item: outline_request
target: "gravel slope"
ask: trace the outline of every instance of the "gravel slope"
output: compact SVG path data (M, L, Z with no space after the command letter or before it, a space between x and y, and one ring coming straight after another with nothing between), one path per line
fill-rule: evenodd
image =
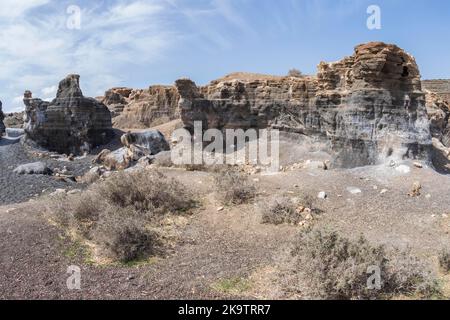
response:
M91 157L71 162L65 162L49 159L41 159L32 157L25 149L23 145L18 140L0 139L0 205L23 202L28 200L36 195L40 195L44 191L51 192L58 188L69 189L81 187L75 183L69 183L58 181L53 177L40 175L18 175L12 172L18 166L24 164L40 161L45 162L51 169L58 168L62 169L65 165L72 175L81 175L89 169Z

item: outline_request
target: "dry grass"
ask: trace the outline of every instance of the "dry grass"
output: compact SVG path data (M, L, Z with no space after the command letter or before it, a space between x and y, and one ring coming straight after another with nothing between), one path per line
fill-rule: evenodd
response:
M218 197L223 204L228 205L238 205L242 204L247 203L252 200L256 197L256 189L253 184L250 183L248 177L242 173L236 170L230 169L221 170L215 174L214 180Z
M109 179L93 187L93 191L110 204L124 208L128 207L132 207L135 211L154 216L160 214L182 212L193 207L192 195L187 191L186 187L181 184L174 179L170 179L158 171L152 170L142 171L128 173L124 172L119 172L115 174Z
M124 208L111 207L102 213L97 225L94 235L95 242L99 244L102 250L107 257L124 262L128 262L153 255L157 253L158 249L161 245L157 231L150 230L146 227L147 221L131 207Z
M300 293L304 298L323 299L386 299L404 295L411 295L429 298L439 294L436 278L428 268L408 251L389 250L383 246L373 246L364 238L354 241L342 237L334 232L327 232L316 230L309 230L302 233L296 243L291 253L293 259L290 273L293 278L288 287L289 291ZM368 285L369 277L374 274L371 270L375 265L381 272L381 288L370 289Z
M285 223L292 224L296 224L300 223L304 219L301 215L297 210L296 204L289 198L285 197L275 198L270 202L268 203L264 203L261 205L262 217L262 223L268 224L272 224L277 225Z
M314 207L314 199L310 196L305 196L298 198L292 198L284 196L275 196L268 201L264 201L259 205L262 216L262 223L267 224L275 224L273 225L288 224L297 225L308 220L313 220L313 214L322 212Z
M93 240L100 249L103 255L119 261L126 262L159 252L161 245L155 226L159 226L161 219L169 215L185 213L196 205L192 196L182 184L154 170L144 170L142 171L124 172L116 173L106 180L92 186L85 192L79 195L63 195L53 198L49 201L48 210L53 220L87 240Z
M450 271L450 250L448 249L443 249L439 254L439 265L442 270L446 273L449 273Z

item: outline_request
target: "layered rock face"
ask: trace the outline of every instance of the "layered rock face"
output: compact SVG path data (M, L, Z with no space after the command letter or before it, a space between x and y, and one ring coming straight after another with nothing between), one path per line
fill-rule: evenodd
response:
M422 81L422 85L423 89L436 93L441 99L448 101L450 101L450 79L437 79L433 80L424 80Z
M147 89L114 88L107 91L101 101L111 110L113 118L113 123L115 127L126 129L132 129L147 128L159 125L179 118L178 105L179 96L175 87L171 86L152 86Z
M421 89L420 74L414 58L396 46L377 42L356 46L354 55L334 63L320 63L317 76L300 78L292 77L263 77L240 75L212 82L208 87L198 88L192 81L185 79L177 80L176 85L181 97L179 104L182 119L186 128L193 130L194 121L202 121L204 129L212 128L221 129L275 128L284 131L299 133L328 141L337 166L346 167L374 164L392 156L428 159L431 142L430 128L425 105L425 96Z
M450 148L450 80L425 80L421 82L426 94L426 104L428 113L430 118L432 135L446 146Z
M88 98L84 97L80 88L78 75L70 75L60 82L56 98L51 103L37 99L32 98L31 92L27 91L24 96L24 103L26 107L26 113L24 129L26 133L25 141L32 142L51 151L69 154L82 154L89 151L94 147L108 142L113 137L111 114L106 106L92 98Z
M22 128L24 123L24 112L15 112L17 113L13 113L5 114L5 116L4 123L7 128Z

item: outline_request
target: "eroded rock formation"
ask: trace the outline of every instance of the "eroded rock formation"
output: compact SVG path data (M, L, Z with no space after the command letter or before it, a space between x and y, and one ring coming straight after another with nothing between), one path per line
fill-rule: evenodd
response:
M152 86L147 89L115 88L108 90L105 95L101 100L109 108L112 113L113 119L113 125L118 128L127 129L131 129L148 128L162 124L178 118L179 117L178 108L178 101L179 97L176 88L172 86Z
M162 133L157 130L147 130L140 132L128 132L121 137L122 148L113 151L106 149L99 153L93 162L97 164L101 164L109 170L122 170L126 169L140 161L145 161L146 158L150 162L153 158L152 156L156 155L162 152L170 150L170 146Z
M14 112L16 113L11 113L5 114L4 125L8 128L23 128L24 120L24 112Z
M430 128L425 105L425 96L421 86L419 70L414 58L396 46L377 42L357 46L353 55L335 63L320 63L317 76L300 78L292 77L258 77L241 74L212 82L208 87L198 88L193 81L183 79L176 81L176 86L181 97L179 103L182 120L186 128L192 130L194 121L202 121L204 129L215 128L223 130L230 128L274 128L316 137L329 141L338 166L349 167L378 163L391 156L428 159L431 142Z
M92 98L88 98L84 97L80 88L78 75L70 75L60 82L56 98L51 102L42 101L41 99L33 99L30 91L26 91L24 95L24 103L26 107L26 111L25 124L24 128L26 133L25 141L34 143L51 151L69 154L82 154L89 151L94 147L108 142L113 137L111 118L111 114L106 106Z
M441 99L448 101L450 101L450 79L436 79L432 80L424 80L422 81L422 85L423 89L436 93Z
M450 147L450 103L446 100L445 100L441 94L425 90L426 94L426 103L427 111L430 121L430 127L432 136L437 139L443 144L447 147Z
M2 103L0 100L0 139L1 137L5 132L5 128L6 129L4 124L3 121L5 117L3 112L2 109Z

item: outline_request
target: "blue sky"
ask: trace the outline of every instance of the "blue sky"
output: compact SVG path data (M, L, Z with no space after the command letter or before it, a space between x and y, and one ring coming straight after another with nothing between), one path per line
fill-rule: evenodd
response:
M68 73L80 73L83 92L90 96L100 95L107 89L114 86L147 87L152 84L172 84L177 78L188 77L201 84L235 71L243 71L285 75L289 69L295 67L307 74L314 74L319 61L334 61L352 53L355 45L370 41L383 41L397 44L415 56L419 64L423 78L450 78L450 1L444 0L197 0L112 0L108 1L74 0L2 0L0 6L0 96L5 111L23 110L22 93L29 88L37 98L50 99L54 97L57 83ZM366 25L368 6L373 4L381 8L381 30L369 30ZM67 29L67 20L72 16L66 12L70 5L77 5L81 11L80 29Z

